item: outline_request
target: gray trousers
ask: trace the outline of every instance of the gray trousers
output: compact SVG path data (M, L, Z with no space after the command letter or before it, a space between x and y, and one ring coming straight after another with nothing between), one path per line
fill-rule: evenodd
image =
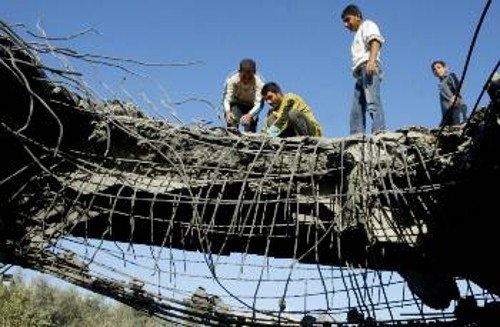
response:
M316 126L300 111L295 109L291 109L287 114L287 126L282 132L279 136L282 137L305 136L314 136L316 132ZM276 116L270 115L268 118L267 125L270 126L276 121Z

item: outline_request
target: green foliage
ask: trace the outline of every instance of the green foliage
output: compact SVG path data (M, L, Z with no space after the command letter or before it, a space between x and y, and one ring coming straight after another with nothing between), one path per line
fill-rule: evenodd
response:
M26 283L17 275L13 282L6 284L0 283L0 326L19 327L29 326L40 327L62 326L67 327L90 327L98 326L109 327L113 326L134 327L143 327L172 326L166 323L162 323L124 305L112 303L97 295L90 296L81 294L75 289L60 289L51 285L42 277Z

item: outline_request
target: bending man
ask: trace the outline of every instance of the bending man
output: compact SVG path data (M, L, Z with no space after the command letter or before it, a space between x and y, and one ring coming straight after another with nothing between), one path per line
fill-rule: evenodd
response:
M264 83L262 77L256 73L256 63L251 59L245 59L240 62L239 71L233 74L226 80L223 99L224 116L228 127L238 128L241 121L245 132L256 132L258 121L258 115L262 109L261 96L261 90Z

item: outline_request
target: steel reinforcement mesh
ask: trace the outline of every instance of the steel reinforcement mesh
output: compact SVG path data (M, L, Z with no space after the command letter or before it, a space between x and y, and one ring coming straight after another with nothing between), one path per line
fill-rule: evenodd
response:
M13 208L10 217L16 221L10 228L18 234L7 237L19 263L113 298L178 325L295 325L313 321L318 325L338 322L365 323L445 322L453 320L456 300L444 309L430 309L408 286L408 266L401 270L396 259L380 262L386 250L413 253L419 252L419 244L430 232L429 216L440 212L436 205L442 192L450 188L440 174L455 158L457 147L437 148L436 134L420 127L372 136L361 135L340 139L312 138L278 139L245 134L201 123L187 124L181 122L175 107L193 101L202 106L209 104L207 115L212 115L213 105L202 99L173 102L165 96L156 102L143 94L136 98L122 85L117 91L103 82L90 85L79 70L86 65L98 70L113 68L130 78L147 79L129 67L148 65L139 62L79 53L56 44L69 41L88 32L61 39L48 38L42 28L35 34L23 26L10 26L2 22L0 32L2 40L2 78L10 74L21 93L11 95L27 99L1 115L2 137L18 145L13 154L15 164L2 166L2 202ZM497 298L468 280L453 277L462 298L472 297L479 302L496 302ZM459 141L460 130L450 129L445 136L451 143Z

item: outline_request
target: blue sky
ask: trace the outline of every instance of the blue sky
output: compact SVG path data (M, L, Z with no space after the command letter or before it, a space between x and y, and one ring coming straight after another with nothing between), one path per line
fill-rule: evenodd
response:
M93 1L75 2L58 0L26 3L22 1L6 0L0 6L3 19L10 23L23 23L35 30L38 20L49 36L65 36L93 27L101 34L88 34L69 43L71 47L84 52L134 59L147 62L181 62L201 60L201 64L185 67L150 68L146 73L157 79L165 92L158 91L158 86L139 80L127 79L127 88L134 97L143 92L157 104L166 93L173 102L193 97L200 98L219 106L224 78L237 67L239 60L245 57L255 58L265 79L278 82L285 91L299 94L311 105L324 128L326 136L339 137L348 135L348 120L353 88L353 80L350 74L350 45L353 35L343 27L339 15L349 1L317 0L313 1L283 0L272 1L256 0L250 2L230 0L205 1L197 0L167 1ZM477 23L486 1L364 1L355 2L361 7L365 17L378 23L386 40L382 54L385 76L382 86L382 94L388 128L392 130L410 125L436 126L441 118L437 92L437 81L430 71L430 63L435 59L442 59L448 62L451 70L460 73ZM497 35L500 28L500 3L493 1L479 37L464 86L464 95L469 107L475 101L487 77L500 57L500 43ZM201 102L189 102L178 107L180 117L187 123L196 118L215 120L215 112ZM89 71L88 79L106 83L121 97L117 84L124 73L99 68Z
M160 107L163 100L178 102L194 97L220 106L224 80L235 69L242 58L251 57L257 61L260 73L269 81L277 81L286 92L293 92L302 96L314 110L328 137L348 136L348 121L354 82L350 70L350 45L354 35L343 27L340 17L341 10L350 2L327 0L265 0L242 1L237 0L121 1L28 1L5 0L0 3L1 19L8 23L22 23L34 31L38 22L49 36L66 36L91 28L98 30L98 34L90 33L71 41L56 43L82 52L152 62L166 63L199 61L203 63L182 67L132 67L137 71L152 77L157 83L103 67L80 67L93 87L100 90L103 97L127 96L119 86L123 85L133 98L141 99L143 93ZM453 72L461 73L475 28L486 1L427 0L417 1L385 1L361 0L356 2L361 8L366 18L373 20L378 24L386 40L382 53L385 77L382 86L382 96L388 128L392 130L409 125L436 126L441 118L437 90L437 81L430 69L431 62L436 59L446 60ZM499 59L500 3L493 1L479 36L466 79L463 93L470 110L489 74ZM188 102L176 107L180 118L188 123L197 117L215 121L214 125L220 125L213 110L203 102Z

